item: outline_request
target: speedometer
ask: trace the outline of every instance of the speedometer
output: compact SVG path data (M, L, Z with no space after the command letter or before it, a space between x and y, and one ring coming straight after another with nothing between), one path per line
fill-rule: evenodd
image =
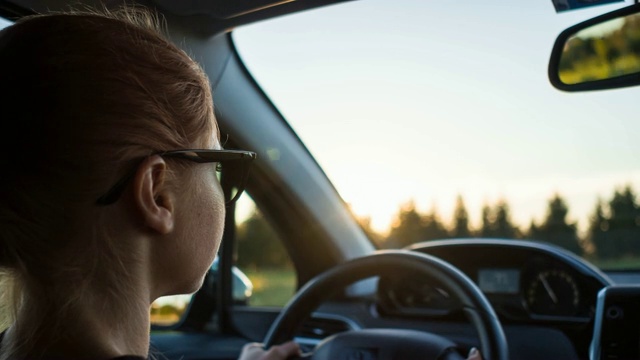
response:
M544 315L567 316L575 315L578 309L580 296L577 284L571 275L564 271L560 270L545 270L536 274L535 278L531 281L526 290L526 302L531 312L537 314Z

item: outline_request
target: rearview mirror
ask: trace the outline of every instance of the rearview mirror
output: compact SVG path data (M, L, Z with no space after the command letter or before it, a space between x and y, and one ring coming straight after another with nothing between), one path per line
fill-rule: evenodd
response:
M564 31L558 36L552 52L549 67L549 78L554 87L566 91L579 91L607 89L638 85L640 84L640 5L633 5L583 22Z

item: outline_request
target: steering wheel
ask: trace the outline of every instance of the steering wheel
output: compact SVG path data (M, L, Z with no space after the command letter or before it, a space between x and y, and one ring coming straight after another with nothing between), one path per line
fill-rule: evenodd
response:
M478 287L464 274L451 264L430 255L403 250L378 251L378 252L343 263L317 276L300 289L284 308L272 325L264 340L265 349L292 338L301 321L309 316L334 290L345 287L357 281L401 270L418 272L432 277L446 285L459 300L466 316L474 326L479 336L481 352L484 360L508 360L508 348L503 329L491 305ZM327 338L318 345L311 356L312 360L339 359L370 359L383 360L406 359L464 359L455 349L455 344L446 338L433 334L412 330L388 329L364 329L364 330L345 332Z

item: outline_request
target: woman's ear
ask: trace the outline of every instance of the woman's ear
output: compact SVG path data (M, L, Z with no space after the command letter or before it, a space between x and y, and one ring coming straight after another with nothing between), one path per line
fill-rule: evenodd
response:
M135 204L141 214L146 226L156 232L163 235L169 233L173 230L175 217L174 211L175 207L175 199L167 186L166 180L167 176L167 166L165 161L161 156L155 155L149 157L142 162L137 171L132 184L133 198Z

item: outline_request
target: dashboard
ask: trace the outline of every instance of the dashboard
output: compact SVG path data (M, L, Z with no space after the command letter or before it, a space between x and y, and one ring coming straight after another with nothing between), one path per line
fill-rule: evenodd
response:
M592 340L598 293L602 288L614 284L607 275L583 259L561 248L541 242L514 240L477 239L431 241L414 245L406 249L428 254L448 262L457 268L479 287L499 317L508 343L511 359L531 360L538 359L587 359L589 346ZM360 328L390 328L418 330L440 335L456 343L463 353L473 346L478 346L478 334L466 315L465 308L446 284L425 274L398 269L378 277L371 288L375 293L356 293L326 303L319 309L319 313L331 315L331 325L313 327L332 329L337 327L332 323L341 319L343 326L356 330ZM326 337L321 336L316 339L316 343ZM308 331L305 337L311 337Z
M505 240L470 239L466 240L447 240L422 243L413 245L410 250L426 253L447 261L459 269L475 282L489 300L503 323L528 324L586 325L592 321L595 310L598 291L613 282L598 269L573 254L555 246L537 242ZM386 315L438 318L446 320L464 317L461 306L444 283L415 274L400 273L386 275L379 280L377 311Z

